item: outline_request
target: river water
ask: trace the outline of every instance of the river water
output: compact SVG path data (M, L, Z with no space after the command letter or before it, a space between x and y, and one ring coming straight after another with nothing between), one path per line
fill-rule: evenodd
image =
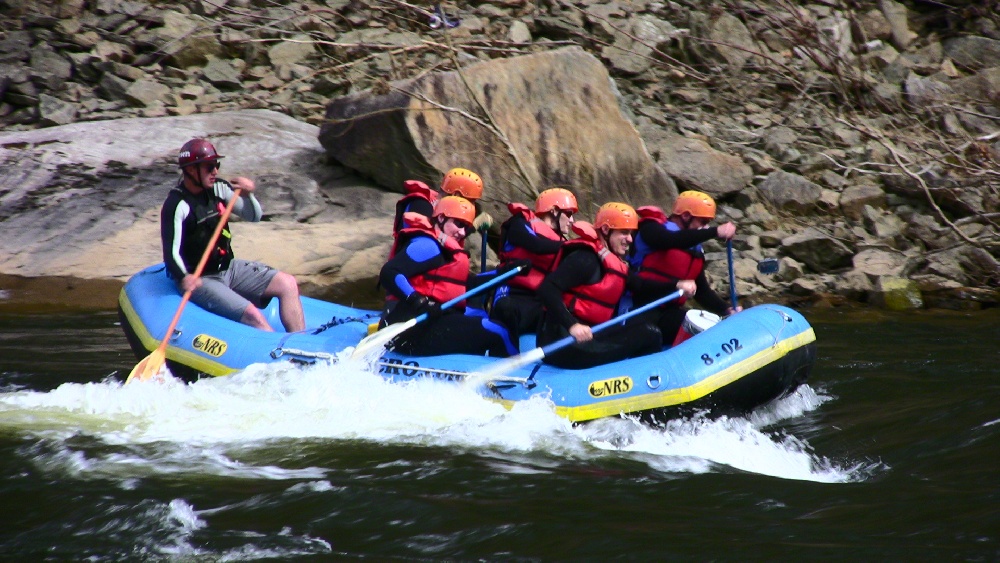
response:
M966 313L888 313L868 311L803 311L817 330L818 362L807 386L746 418L681 420L655 428L616 418L573 428L542 403L521 405L508 412L468 391L438 382L388 385L361 363L318 367L267 366L196 384L119 383L135 364L113 312L0 312L0 559L13 561L442 560L815 560L1000 561L1000 310Z

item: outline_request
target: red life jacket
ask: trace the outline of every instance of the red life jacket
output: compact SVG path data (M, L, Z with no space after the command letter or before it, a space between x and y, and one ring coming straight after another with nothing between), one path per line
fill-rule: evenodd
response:
M514 261L524 259L530 261L531 267L528 274L512 277L506 283L511 287L534 291L538 288L544 278L554 267L557 254L538 254L532 253L521 247L513 246L506 242L506 232L509 226L509 219L501 227L503 244L499 253L499 259L502 266ZM561 241L562 237L546 223L540 219L526 206L520 203L509 203L508 208L513 216L522 215L536 235L555 241Z
M675 248L655 250L651 249L641 260L638 270L639 278L663 282L667 282L686 279L695 279L703 270L705 261L701 245L686 249L679 249ZM665 214L655 208L658 213L648 211L644 214L645 207L636 211L640 216L640 222L652 220L664 225L668 229L674 231L681 228L669 221ZM686 303L686 297L682 297L676 301L680 304ZM642 244L637 242L637 246Z
M397 232L403 228L405 223L404 214L412 201L422 199L427 201L433 205L439 194L434 190L430 188L423 182L412 180L408 180L403 183L406 194L397 201L394 221L393 232Z
M618 304L625 290L628 273L628 265L605 247L590 223L576 222L572 229L581 237L565 243L557 256L556 265L569 252L584 248L594 252L601 260L602 277L597 283L571 288L563 294L563 302L571 313L582 323L593 326L611 319L616 312Z
M391 252L392 256L415 236L429 236L437 242L446 261L442 266L423 272L409 279L410 285L418 292L440 303L448 301L466 292L467 283L470 266L468 255L457 241L444 235L439 229L434 228L426 217L417 213L405 213L405 220L411 225L398 232ZM393 295L387 295L387 300L397 300ZM460 308L466 304L462 301L455 305Z

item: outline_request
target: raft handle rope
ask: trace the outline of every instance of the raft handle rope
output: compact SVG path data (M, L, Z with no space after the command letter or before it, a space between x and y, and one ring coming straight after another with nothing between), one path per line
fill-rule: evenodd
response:
M768 310L772 311L778 314L781 318L783 322L781 326L775 335L774 340L771 347L776 347L781 339L781 334L786 326L794 320L788 315L782 311L774 309L768 308Z
M298 358L306 358L314 360L322 360L330 364L335 363L336 359L334 355L322 352L311 352L297 349L277 347L270 352L271 359L278 359L286 355Z
M367 324L370 320L378 317L378 315L370 313L359 317L348 317L342 318L334 317L328 322L312 330L310 334L316 335L329 329L350 322L361 322Z

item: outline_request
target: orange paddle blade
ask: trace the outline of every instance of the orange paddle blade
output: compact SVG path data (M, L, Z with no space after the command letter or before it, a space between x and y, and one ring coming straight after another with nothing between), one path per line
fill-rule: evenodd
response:
M165 363L165 351L159 347L149 355L143 359L133 368L125 382L127 384L134 379L142 381L146 381L154 377L162 370Z

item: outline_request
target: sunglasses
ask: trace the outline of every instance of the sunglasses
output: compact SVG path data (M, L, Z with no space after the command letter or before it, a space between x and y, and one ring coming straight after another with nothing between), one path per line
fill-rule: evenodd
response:
M221 162L217 161L209 161L211 162L202 163L202 168L208 171L219 170L221 167Z

